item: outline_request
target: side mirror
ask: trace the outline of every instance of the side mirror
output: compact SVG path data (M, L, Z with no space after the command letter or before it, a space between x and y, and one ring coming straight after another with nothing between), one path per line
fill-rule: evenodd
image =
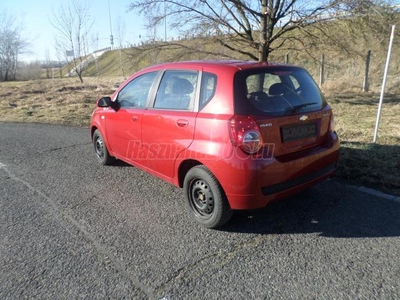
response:
M110 97L102 97L104 98L100 98L97 102L97 106L100 107L111 107L113 106L113 102L112 102Z

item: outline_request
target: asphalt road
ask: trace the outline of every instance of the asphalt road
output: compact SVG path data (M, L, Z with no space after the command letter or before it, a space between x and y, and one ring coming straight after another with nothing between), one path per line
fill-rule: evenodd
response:
M46 125L0 123L0 299L36 298L41 299L99 298L166 299L400 299L400 204L357 191L334 180L327 181L310 190L260 210L236 213L229 224L219 230L209 230L196 225L189 217L181 190L133 167L120 163L115 166L101 166L96 163L87 129Z

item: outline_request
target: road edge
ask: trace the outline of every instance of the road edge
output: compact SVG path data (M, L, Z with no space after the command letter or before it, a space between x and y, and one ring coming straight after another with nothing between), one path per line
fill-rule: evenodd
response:
M332 178L330 179L349 188L355 190L371 195L391 201L395 202L400 203L400 196L390 194L382 192L381 191L370 188L360 185L358 185L350 183L343 179L337 178Z

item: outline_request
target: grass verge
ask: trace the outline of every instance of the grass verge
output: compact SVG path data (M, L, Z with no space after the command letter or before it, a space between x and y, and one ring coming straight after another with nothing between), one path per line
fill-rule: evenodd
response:
M22 82L4 82L0 83L0 121L9 122L33 122L59 124L65 125L88 126L91 114L95 107L95 101L102 96L111 94L115 89L123 80L123 78L87 78L84 84L79 83L76 78L64 78L66 79L41 80L37 80Z
M373 139L379 99L379 94L375 93L348 93L344 94L331 94L327 96L335 114L336 129L339 135L341 142L339 168L336 175L339 177L351 180L359 184L375 188L387 193L400 195L400 122L399 118L400 112L400 98L399 94L390 94L386 95L383 105L378 134L378 143L372 143Z

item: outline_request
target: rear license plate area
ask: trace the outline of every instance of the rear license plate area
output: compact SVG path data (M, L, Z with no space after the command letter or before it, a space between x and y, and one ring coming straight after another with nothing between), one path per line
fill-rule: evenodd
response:
M281 127L281 132L282 142L289 142L303 139L307 138L314 137L317 135L317 124L314 122L311 123L299 124Z

